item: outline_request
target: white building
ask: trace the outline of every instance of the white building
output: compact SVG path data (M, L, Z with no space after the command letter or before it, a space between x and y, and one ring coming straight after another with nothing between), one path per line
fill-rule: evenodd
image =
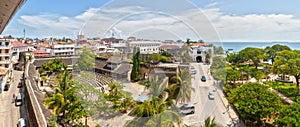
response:
M12 50L11 51L12 47L12 42L17 40L13 39L0 39L0 67L4 67L10 69L12 66L11 62Z
M14 64L18 63L20 53L22 52L26 52L30 50L30 47L26 44L16 41L13 41L12 44L12 58L11 56L12 60L13 65Z
M210 57L209 61L206 61L211 63L211 59L213 55L213 47L206 47L205 45L193 44L195 45L190 45L192 50L191 56L193 61L198 62L205 62L206 60L207 53Z
M51 50L51 55L52 57L61 56L71 56L75 55L75 45L73 44L54 44L56 45L52 45Z
M159 53L159 48L162 44L161 42L155 41L131 41L133 42L128 42L129 46L131 50L131 52L133 52L133 48L136 46L140 48L141 55L142 54L148 54Z

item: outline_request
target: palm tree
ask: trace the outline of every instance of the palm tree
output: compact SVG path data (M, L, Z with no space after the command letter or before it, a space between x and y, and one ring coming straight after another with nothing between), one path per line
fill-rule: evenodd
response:
M54 115L58 115L60 114L62 110L64 110L63 108L66 103L62 94L58 93L53 94L52 96L48 97L44 100L46 107L46 108L50 108L54 110L53 111Z
M146 127L165 127L180 126L178 127L182 126L182 120L180 116L177 112L169 110L167 110L157 115L150 118L147 122L145 126Z
M205 124L204 127L217 127L217 124L214 122L215 118L215 116L211 121L211 118L209 117L205 120Z
M55 84L54 88L54 93L48 97L46 97L45 102L46 107L50 108L54 108L53 109L54 114L59 116L61 112L62 114L62 118L64 118L66 112L67 106L67 105L71 103L70 99L72 99L74 92L73 87L72 89L73 81L71 80L71 76L68 74L71 72L67 71L64 71L54 80Z
M177 99L176 98L176 103L180 100L182 102L189 102L191 98L191 92L194 91L194 88L192 88L191 83L191 77L188 70L186 69L183 70L183 71L179 73L179 77L178 77L180 85L180 88Z
M149 86L150 90L150 95L153 100L154 98L159 96L162 95L163 89L164 91L165 86L162 85L157 75L156 77L150 80L151 81L147 83L151 84L149 85L150 87Z

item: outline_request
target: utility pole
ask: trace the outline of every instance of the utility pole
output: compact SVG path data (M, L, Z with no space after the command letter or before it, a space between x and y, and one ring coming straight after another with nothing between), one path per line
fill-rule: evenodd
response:
M24 38L25 39L26 35L25 37L26 30L25 32L25 27L23 30Z

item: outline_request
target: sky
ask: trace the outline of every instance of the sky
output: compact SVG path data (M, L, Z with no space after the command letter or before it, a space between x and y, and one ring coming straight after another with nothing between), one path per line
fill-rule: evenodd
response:
M156 40L185 40L189 38L193 40L203 40L209 42L231 42L235 41L266 42L280 41L289 42L300 42L300 8L296 6L300 4L300 0L253 0L249 1L241 0L150 0L27 0L14 16L6 27L2 35L11 35L15 37L23 37L23 29L26 29L26 37L33 38L47 38L52 37L59 38L66 37L75 39L79 31L87 37L110 37L112 36L125 39L130 36L135 36L138 38Z

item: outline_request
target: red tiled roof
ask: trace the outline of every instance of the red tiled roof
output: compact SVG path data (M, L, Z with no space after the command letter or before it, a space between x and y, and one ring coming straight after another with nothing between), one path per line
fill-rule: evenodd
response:
M52 46L49 44L41 44L40 47L50 48Z
M103 41L110 41L108 42L113 41L117 40L122 41L124 39L117 39L113 37L109 38L104 38L100 40Z
M8 69L3 67L0 67L0 75L5 75L7 73Z
M190 43L189 46L206 46L206 44L204 43Z
M43 53L48 53L41 50L36 50L35 49L34 54Z
M46 57L50 56L50 53L42 51L43 50L35 50L34 52L34 56L37 57Z
M100 43L96 41L95 41L91 42L90 41L90 45L96 45Z
M12 43L13 47L25 47L29 45L16 41L15 41Z

